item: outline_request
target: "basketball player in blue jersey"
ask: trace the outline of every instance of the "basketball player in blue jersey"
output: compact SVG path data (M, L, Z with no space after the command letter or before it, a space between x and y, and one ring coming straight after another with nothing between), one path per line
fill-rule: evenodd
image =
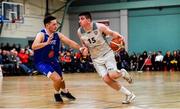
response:
M61 33L57 32L56 33L57 27L57 21L55 17L51 16L47 16L44 20L44 24L45 28L43 29L37 34L35 39L32 45L32 49L34 50L34 60L35 66L39 72L43 73L45 75L53 81L53 84L55 91L54 97L57 102L63 102L63 100L60 96L68 98L69 100L73 100L77 99L73 96L71 94L66 88L65 85L65 81L64 81L61 68L58 62L59 62L58 58L59 54L58 55L60 45L61 43L62 42L68 45L73 48L78 49L81 51L82 51L86 48L82 47L80 47L80 45L75 42L71 40ZM60 91L61 88L61 93Z
M126 95L126 99L121 103L127 104L131 103L135 98L135 95L126 88L116 80L117 78L121 77L125 79L128 83L132 83L132 79L131 77L125 69L118 70L117 67L115 59L114 53L106 42L104 38L103 39L103 34L108 35L106 36L111 36L114 38L121 37L123 38L120 34L114 31L107 27L103 24L92 22L91 14L88 12L84 12L80 14L79 15L79 21L80 27L78 30L78 35L83 46L87 47L91 56L94 66L96 70L102 78L107 85L116 90L121 92Z

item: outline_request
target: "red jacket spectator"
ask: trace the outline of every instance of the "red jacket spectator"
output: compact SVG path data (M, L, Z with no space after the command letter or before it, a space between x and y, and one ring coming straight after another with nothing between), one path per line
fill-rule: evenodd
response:
M25 50L23 48L20 50L20 53L18 54L18 57L20 58L20 61L25 64L28 63L29 56L28 53L25 53ZM28 52L28 51L27 52Z

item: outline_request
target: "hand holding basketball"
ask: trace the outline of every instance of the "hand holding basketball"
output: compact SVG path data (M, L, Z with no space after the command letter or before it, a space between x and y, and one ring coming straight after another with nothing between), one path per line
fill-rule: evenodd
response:
M113 51L118 52L124 49L125 47L125 43L123 38L119 37L115 38L114 38L111 40L109 45Z

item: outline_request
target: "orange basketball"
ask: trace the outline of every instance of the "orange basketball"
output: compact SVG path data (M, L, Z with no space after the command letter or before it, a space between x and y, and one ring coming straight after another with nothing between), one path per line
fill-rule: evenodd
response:
M118 52L124 49L125 47L125 43L123 39L124 38L119 37L118 38L114 38L111 40L109 45L113 51Z

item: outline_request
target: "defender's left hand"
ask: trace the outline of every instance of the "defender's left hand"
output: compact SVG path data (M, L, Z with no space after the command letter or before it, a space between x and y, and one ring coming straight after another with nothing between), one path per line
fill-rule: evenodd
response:
M87 56L88 54L88 48L86 47L82 47L79 49L83 56Z

